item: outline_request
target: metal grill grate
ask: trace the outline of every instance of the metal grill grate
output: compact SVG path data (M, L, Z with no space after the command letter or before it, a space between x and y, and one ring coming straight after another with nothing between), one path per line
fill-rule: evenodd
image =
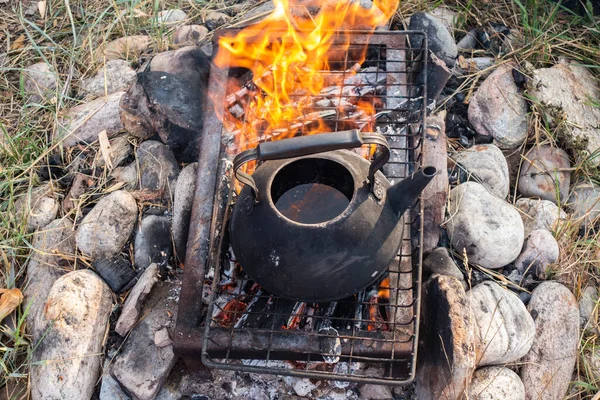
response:
M177 329L180 335L175 342L176 350L185 358L194 358L199 352L205 366L251 372L337 380L402 385L410 383L414 379L419 319L419 296L421 275L422 205L420 201L405 213L404 238L400 253L379 283L342 301L327 303L301 303L271 295L252 282L237 265L229 245L227 222L232 202L230 161L237 151L229 135L222 132L221 137L228 145L213 159L219 166L211 193L196 194L195 208L211 194L210 232L195 231L190 235ZM326 78L342 83L338 93L322 92L313 98L303 117L275 131L260 131L260 140L269 140L278 135L297 135L313 128L315 112L324 117L328 130L335 131L357 128L366 131L376 130L386 135L392 149L390 161L382 170L389 180L395 181L407 176L419 167L421 142L425 113L427 53L425 35L420 32L376 32L372 37L362 33L351 33L352 43L343 60L333 71L323 72ZM223 92L222 81L233 72L212 69L209 90L227 99L226 107L241 116L248 112L246 99ZM374 117L351 106L339 107L340 99L350 103L358 98L374 107ZM208 205L204 204L203 214L194 209L192 224L208 222ZM368 42L367 55L356 74L348 72L357 69L355 56ZM193 246L194 237L201 240L202 234L210 238L208 246ZM205 314L200 302L202 289L209 305ZM409 37L423 44L419 49L409 47ZM216 124L214 116L208 119L204 134ZM207 162L203 147L200 163ZM368 377L362 364L370 365ZM203 179L199 170L198 184ZM210 287L199 280L213 283ZM195 316L190 308L199 312Z

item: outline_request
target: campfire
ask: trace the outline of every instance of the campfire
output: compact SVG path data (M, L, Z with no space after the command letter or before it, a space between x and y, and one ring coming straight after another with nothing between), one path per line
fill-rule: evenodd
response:
M338 301L324 302L297 301L272 294L248 276L234 254L228 229L229 217L242 185L232 178L231 161L234 156L259 144L294 137L349 130L378 133L385 136L391 147L390 160L382 171L390 181L401 180L418 168L425 107L425 88L417 84L419 72L426 69L425 48L410 48L409 34L401 32L376 31L393 16L397 5L396 1L376 1L367 9L358 2L292 3L278 0L272 14L259 24L242 30L222 30L215 39L219 46L209 84L209 93L214 109L208 110L203 136L203 162L213 172L207 182L214 180L216 191L201 189L196 195L196 202L205 206L192 216L192 221L213 221L209 230L196 232L198 243L209 242L209 247L189 251L186 266L198 279L194 282L184 280L178 328L182 334L177 345L185 358L200 354L205 366L329 379L405 385L414 378L419 303L421 223L418 203L405 214L403 243L399 254L379 279L360 292ZM384 366L385 373L378 377L362 377L355 363L370 363ZM356 151L370 161L379 155L374 146L366 146ZM250 175L258 165L254 161L243 168ZM197 300L201 291L208 306L206 310ZM301 196L323 196L309 191ZM221 141L227 146L219 151Z

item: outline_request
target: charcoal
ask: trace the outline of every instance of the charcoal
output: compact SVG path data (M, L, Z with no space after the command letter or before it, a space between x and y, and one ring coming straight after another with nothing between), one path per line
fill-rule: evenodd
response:
M110 259L100 259L92 264L97 273L99 274L113 291L118 294L124 292L132 281L136 276L136 274L131 267L130 261L126 258L121 256Z

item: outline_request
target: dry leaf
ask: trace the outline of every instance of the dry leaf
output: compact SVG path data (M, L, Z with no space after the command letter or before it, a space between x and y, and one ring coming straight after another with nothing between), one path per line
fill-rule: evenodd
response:
M23 34L21 34L12 44L10 48L12 50L18 50L23 48L25 43L25 35Z
M0 321L4 319L8 315L14 311L23 301L23 295L19 289L15 288L13 289L0 289Z
M112 162L111 158L112 152L109 140L107 135L107 131L105 129L99 133L99 141L101 153L106 165L110 169L112 169Z
M46 8L47 0L41 0L37 2L38 10L42 19L44 19L46 14Z

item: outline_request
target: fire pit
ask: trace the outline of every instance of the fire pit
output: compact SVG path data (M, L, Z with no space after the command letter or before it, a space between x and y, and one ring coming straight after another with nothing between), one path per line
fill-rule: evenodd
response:
M231 209L236 199L236 184L232 179L231 159L240 151L240 128L222 116L229 113L242 122L257 88L237 69L212 66L208 91L215 105L206 107L195 196L175 338L175 350L192 367L207 367L323 379L404 386L414 380L418 337L422 251L422 204L419 200L405 215L404 238L400 253L378 283L343 300L327 303L296 302L270 294L249 278L237 263L230 244L228 224ZM391 147L391 159L382 171L394 183L419 169L426 103L427 42L422 32L378 32L373 33L347 32L335 39L330 51L344 50L344 58L320 77L336 83L310 95L311 104L299 118L287 121L287 127L269 131L258 128L252 136L244 136L245 147L254 147L258 142L276 140L278 136L292 136L312 133L317 124L332 132L348 129L379 132L385 135ZM362 363L379 366L379 376L363 376ZM236 31L220 31L214 40L235 35ZM363 149L364 157L374 157L373 150ZM422 44L418 49L410 41Z

